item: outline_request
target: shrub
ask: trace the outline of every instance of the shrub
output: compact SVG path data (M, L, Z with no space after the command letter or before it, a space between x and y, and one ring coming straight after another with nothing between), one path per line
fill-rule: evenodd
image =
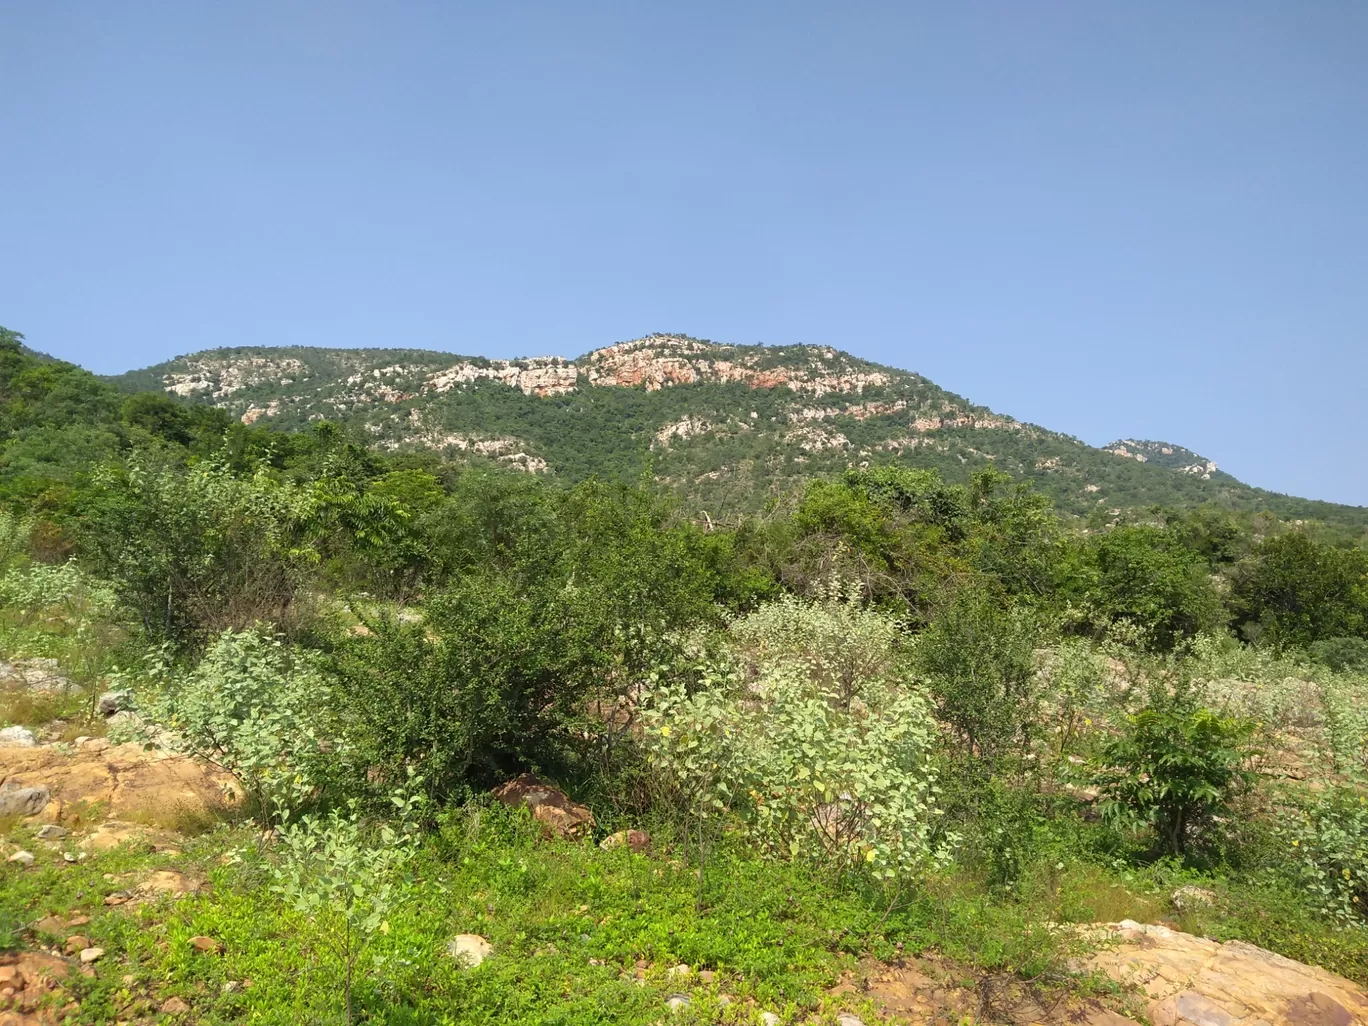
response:
M284 625L294 618L296 599L317 563L317 554L303 543L302 528L309 511L309 498L300 488L276 481L265 471L240 479L222 464L206 462L187 469L164 466L136 456L118 473L106 474L99 490L88 502L79 528L84 552L98 573L112 581L119 594L153 638L185 644L226 628L245 629L261 619Z
M1104 625L1125 621L1144 629L1151 647L1165 651L1202 631L1216 629L1225 624L1225 613L1203 558L1178 544L1168 532L1149 526L1118 527L1101 536L1095 544L1083 601Z
M1148 707L1126 718L1119 734L1108 741L1102 748L1103 768L1096 779L1102 794L1100 809L1105 820L1120 828L1154 827L1167 853L1182 857L1191 842L1227 804L1238 788L1253 777L1245 768L1251 753L1247 743L1253 727L1248 722L1220 715L1200 705L1190 687L1179 687L1172 693L1155 693Z
M1281 834L1289 843L1296 873L1309 895L1312 905L1325 914L1345 924L1362 924L1368 917L1368 780L1359 778L1328 787L1310 801L1299 819L1284 827Z
M330 777L345 771L348 752L338 725L327 684L311 658L286 646L280 639L254 631L238 633L226 631L213 643L195 668L186 675L171 675L164 692L150 707L151 718L170 729L157 737L163 743L214 764L238 780L263 825L286 821L296 811L321 798Z
M919 870L934 856L931 835L936 815L936 785L930 757L935 730L927 703L907 677L889 669L897 664L890 642L897 629L880 614L831 598L824 605L787 601L777 610L761 610L735 626L750 662L744 675L717 668L692 694L681 684L660 686L648 694L646 734L651 763L678 787L679 795L700 821L732 813L761 850L774 857L808 861L840 872L861 865L879 879L893 879ZM851 621L865 651L865 673L846 675L812 649L806 657L793 651L804 623L812 625L816 639L842 617ZM877 638L884 638L881 661L869 658L880 650Z
M1233 574L1231 603L1247 637L1281 647L1310 645L1324 638L1362 635L1368 631L1368 553L1352 549L1337 549L1317 542L1298 530L1264 540Z
M934 700L936 717L952 732L956 749L977 776L990 773L995 759L1026 748L1036 723L1039 697L1033 655L1036 634L1034 622L1023 610L1003 608L993 597L978 589L962 590L918 639L915 651L915 665L927 681Z

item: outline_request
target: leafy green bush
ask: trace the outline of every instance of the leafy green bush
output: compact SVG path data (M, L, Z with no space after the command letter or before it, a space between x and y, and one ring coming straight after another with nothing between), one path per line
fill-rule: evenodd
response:
M1364 635L1368 630L1368 554L1359 549L1339 549L1317 542L1302 531L1295 530L1266 539L1236 568L1231 585L1231 603L1245 636L1279 647L1307 646L1326 638Z
M402 893L397 876L414 855L413 811L417 800L399 793L392 799L397 811L397 827L388 823L369 824L362 818L354 799L345 813L335 808L324 817L306 816L281 828L279 857L273 868L274 888L296 911L305 914L341 967L345 1022L353 1022L352 992L355 970L370 937L390 932L388 916L392 914Z
M1219 629L1226 622L1226 613L1208 573L1207 563L1200 555L1182 547L1169 532L1150 526L1139 525L1114 528L1099 537L1092 545L1091 564L1084 576L1083 604L1103 626L1125 621L1144 630L1151 646L1164 652L1205 630Z
M1311 903L1322 912L1345 924L1363 924L1368 918L1368 780L1360 777L1325 788L1308 802L1300 818L1282 828L1282 836L1289 842L1296 873L1309 894Z
M348 769L349 748L342 734L328 685L312 657L258 631L222 633L192 670L182 676L162 666L161 673L167 679L162 693L147 708L152 720L169 728L169 732L157 731L158 741L222 768L238 781L263 825L287 821L291 815L322 798L329 781L339 779Z
M882 880L923 870L937 854L930 840L936 817L936 785L930 757L935 731L927 702L899 666L895 651L896 626L881 613L860 609L849 601L831 597L824 603L800 603L791 599L750 615L732 629L742 643L743 673L717 672L691 693L683 684L661 685L647 695L647 738L651 763L677 785L681 798L702 819L732 813L761 850L775 857L803 860L840 871L861 865ZM843 663L834 645L833 626L847 623L857 656Z
M1166 852L1181 857L1242 785L1253 779L1246 766L1251 754L1248 744L1253 725L1231 717L1224 717L1200 705L1192 689L1180 686L1171 693L1156 693L1147 707L1126 718L1119 733L1102 746L1103 767L1096 777L1103 798L1099 806L1105 820L1120 828L1154 827Z
M915 665L929 685L937 718L952 731L959 762L977 776L992 772L994 761L1013 752L1024 751L1039 723L1038 710L1040 691L1036 678L1033 651L1037 634L1034 619L1021 609L1005 608L984 590L970 588L960 591L916 642Z

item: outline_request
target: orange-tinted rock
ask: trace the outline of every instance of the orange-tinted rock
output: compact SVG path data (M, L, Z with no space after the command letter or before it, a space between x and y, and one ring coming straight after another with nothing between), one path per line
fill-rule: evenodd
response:
M570 838L585 836L593 827L595 822L592 812L586 807L573 802L564 792L530 774L523 774L498 788L493 793L498 800L511 807L525 807L530 810L534 819L542 825L544 833L551 837Z

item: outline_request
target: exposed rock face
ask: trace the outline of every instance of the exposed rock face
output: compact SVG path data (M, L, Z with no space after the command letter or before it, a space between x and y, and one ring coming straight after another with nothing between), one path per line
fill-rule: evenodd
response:
M230 775L187 757L146 750L135 743L103 748L91 744L73 751L54 746L0 750L0 795L17 793L13 789L35 789L44 792L44 804L37 810L49 821L59 821L74 803L106 803L109 814L117 817L135 813L171 818L181 814L204 815L230 801L228 793L235 783Z
M1150 999L1148 1013L1155 1026L1351 1026L1368 1022L1368 994L1360 986L1319 968L1305 965L1239 941L1221 943L1153 925L1125 921L1100 928L1099 934L1110 946L1087 959L1088 967L1098 969L1119 982L1138 985Z
M565 394L575 389L579 372L575 364L558 357L537 357L516 361L494 360L475 362L463 362L431 375L424 384L424 391L445 392L459 385L472 383L479 380L493 380L521 390L526 394L544 397Z
M860 393L867 387L887 385L890 379L885 372L858 370L842 364L833 350L810 346L811 358L806 365L794 367L764 366L760 354L737 352L734 358L724 358L730 349L681 336L655 335L593 351L583 362L591 386L645 387L648 392L675 385L701 383L741 383L753 388L786 387L793 391L819 396L831 393Z
M530 810L534 819L541 824L546 835L561 838L575 838L585 835L594 827L595 818L589 809L572 801L564 792L530 774L523 774L496 789L493 794L502 803L511 807L523 806Z

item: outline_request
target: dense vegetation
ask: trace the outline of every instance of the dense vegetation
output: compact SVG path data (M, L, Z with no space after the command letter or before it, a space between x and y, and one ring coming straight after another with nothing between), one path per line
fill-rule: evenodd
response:
M83 1022L136 1017L143 987L192 998L202 1022L362 1019L387 1022L656 1022L675 962L718 969L723 983L694 995L693 1021L751 1021L758 1006L795 1018L835 1000L823 994L864 955L935 951L969 977L1008 974L1042 989L1086 987L1066 969L1070 937L1049 924L1160 917L1219 938L1239 937L1368 981L1368 555L1343 526L1285 522L1266 510L1146 508L1094 523L1059 515L1048 497L990 467L950 481L933 470L889 463L816 478L724 527L689 517L649 479L538 477L418 451L379 452L331 420L279 431L153 392L123 393L76 368L32 355L11 332L0 338L0 656L56 658L73 688L39 699L16 685L1 693L0 720L71 735L92 733L91 697L115 685L133 691L141 715L120 729L201 756L230 771L247 799L188 846L180 863L213 867L214 895L100 920L90 928L125 964L88 980ZM24 924L112 888L101 876L169 858L123 848L84 864L0 877L0 945L21 945ZM592 839L554 844L487 798L490 788L526 770L557 782L598 816ZM499 954L476 973L440 953L459 932L486 934ZM601 850L591 842L627 826L650 829L651 851ZM228 949L213 965L186 952L192 934L219 936ZM1172 909L1167 895L1187 882L1212 889L1211 903ZM628 389L603 403L637 403Z
M1069 436L994 414L914 373L877 365L822 347L723 346L675 335L635 343L667 363L679 360L671 339L704 346L700 366L715 358L774 372L828 377L824 389L754 388L743 382L711 378L657 389L592 386L584 375L569 393L540 396L491 380L474 380L443 391L427 387L428 376L457 365L488 366L489 360L407 349L341 350L305 347L240 347L185 356L113 379L121 389L133 392L180 388L197 401L289 430L305 429L321 418L349 426L375 446L404 449L434 447L456 455L452 441L499 440L546 463L548 472L571 484L593 477L635 483L648 476L669 487L692 515L724 520L759 511L812 477L833 476L852 466L894 465L935 471L947 482L966 484L975 473L991 467L1033 484L1061 513L1107 523L1117 511L1159 505L1183 509L1209 504L1246 513L1270 512L1283 519L1315 519L1361 533L1368 529L1368 509L1273 494L1244 484L1186 448L1159 442L1118 442L1100 450ZM857 392L841 388L843 378L865 377ZM684 423L695 430L670 433Z

